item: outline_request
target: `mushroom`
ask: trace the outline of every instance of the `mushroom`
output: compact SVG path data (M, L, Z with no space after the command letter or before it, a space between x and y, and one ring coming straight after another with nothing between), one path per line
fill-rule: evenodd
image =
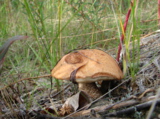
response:
M102 95L100 91L97 87L95 83L95 82L105 80L119 80L123 78L123 74L117 63L114 58L113 58L102 50L92 49L87 49L85 50L80 50L67 54L64 56L62 58L53 69L51 73L52 73L52 77L62 80L71 80L74 82L78 83L78 86L79 90L83 91L93 99L95 99L101 96Z

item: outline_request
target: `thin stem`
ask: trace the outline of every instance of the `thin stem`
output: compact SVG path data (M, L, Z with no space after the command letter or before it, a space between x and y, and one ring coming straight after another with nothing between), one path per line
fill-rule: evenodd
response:
M116 58L119 63L120 59L120 56L122 48L122 46L124 38L125 35L124 35L126 31L127 26L130 15L131 11L131 8L129 8L128 13L126 15L125 21L123 27L122 31L123 30L120 40L120 43L118 47L118 51L117 58ZM135 0L131 1L131 7L133 7L133 3L134 1Z

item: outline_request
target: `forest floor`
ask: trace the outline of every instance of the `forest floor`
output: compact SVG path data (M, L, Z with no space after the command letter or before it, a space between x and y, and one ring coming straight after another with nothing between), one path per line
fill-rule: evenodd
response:
M48 80L50 75L44 77L40 77L36 79L30 79L22 80L14 84L1 88L0 92L0 118L5 119L20 118L25 119L29 118L30 119L39 118L44 119L69 118L93 118L98 119L102 118L109 119L114 117L114 119L123 118L138 118L140 119L145 118L150 119L148 118L159 119L160 117L160 56L160 34L156 33L144 38L140 39L140 68L136 75L135 80L132 80L131 76L126 76L117 86L107 92L101 97L95 100L90 102L84 97L82 92L78 92L76 88L77 86L71 83L67 82L63 82L61 86L56 88L54 84L51 86L54 88L47 88L46 85L50 85L51 82ZM64 108L63 105L66 100L70 97L76 96L74 95L77 94L76 100L73 100L76 102L75 106L77 107L71 107ZM112 55L114 55L114 48L108 52ZM81 103L85 103L85 108L83 108ZM113 49L113 54L111 53ZM72 110L74 108L74 113Z

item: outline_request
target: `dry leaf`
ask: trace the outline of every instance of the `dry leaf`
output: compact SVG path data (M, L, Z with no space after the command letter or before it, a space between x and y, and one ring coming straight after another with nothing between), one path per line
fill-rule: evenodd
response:
M79 92L75 95L74 95L66 100L66 101L60 110L60 115L62 116L70 114L75 111L85 106L90 103L90 100L88 96L82 91Z

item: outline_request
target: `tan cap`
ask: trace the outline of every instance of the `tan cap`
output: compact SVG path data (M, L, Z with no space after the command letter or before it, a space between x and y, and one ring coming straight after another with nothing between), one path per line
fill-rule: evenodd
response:
M113 58L109 55L103 51L95 49L87 49L85 50L80 50L68 54L63 57L62 58L53 69L52 72L52 77L54 77L57 79L65 80L69 80L70 78L71 73L75 70L78 69L77 71L75 80L76 82L87 83L93 82L101 80L109 80L116 79L118 80L123 78L123 74L117 63L114 58Z

